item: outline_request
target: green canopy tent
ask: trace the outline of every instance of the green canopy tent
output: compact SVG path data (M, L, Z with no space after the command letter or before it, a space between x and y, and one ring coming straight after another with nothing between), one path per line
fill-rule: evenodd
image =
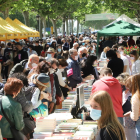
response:
M137 26L131 23L121 20L119 21L118 21L109 25L102 29L103 30L98 31L97 36L97 54L98 56L98 52L99 38L102 36L140 36L140 27Z

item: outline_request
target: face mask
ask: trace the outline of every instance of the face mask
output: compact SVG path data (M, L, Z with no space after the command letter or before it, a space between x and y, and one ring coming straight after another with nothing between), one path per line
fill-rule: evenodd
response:
M134 57L130 57L131 60L134 60Z
M35 46L35 44L32 45Z
M101 110L91 109L90 113L90 117L94 120L99 120L101 116Z
M41 46L41 43L38 44Z
M28 50L29 51L30 51L29 47Z
M82 43L83 47L85 44L86 43Z
M32 68L39 66L36 64L36 63L32 63Z
M79 55L75 56L75 60L78 60L78 56Z
M52 57L51 54L47 54L47 57L50 58Z
M85 47L88 48L88 46Z
M123 53L121 50L120 54L122 55Z
M26 44L29 45L29 43Z
M99 40L100 43L102 40Z
M88 54L84 53L83 52L82 57L84 57Z
M58 49L58 52L61 52L61 49Z
M94 50L91 50L91 53L94 53Z

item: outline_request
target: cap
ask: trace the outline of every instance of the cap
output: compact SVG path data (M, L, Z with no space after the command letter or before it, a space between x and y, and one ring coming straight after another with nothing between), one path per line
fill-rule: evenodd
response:
M48 87L50 79L50 77L45 73L40 73L40 74L36 76L36 81L39 85L43 86Z

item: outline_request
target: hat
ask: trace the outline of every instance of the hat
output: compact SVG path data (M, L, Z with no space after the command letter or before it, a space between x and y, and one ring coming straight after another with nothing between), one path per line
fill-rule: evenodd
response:
M43 73L40 73L40 74L36 76L36 81L39 85L43 86L48 87L50 79L50 78L47 74Z
M55 53L54 48L49 47L48 51L46 52L49 52L52 53L50 52Z

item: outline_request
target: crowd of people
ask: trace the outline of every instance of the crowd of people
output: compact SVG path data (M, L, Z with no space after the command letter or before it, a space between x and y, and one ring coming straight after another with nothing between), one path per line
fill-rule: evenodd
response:
M45 116L54 112L55 109L62 109L62 103L67 97L69 92L76 88L78 83L85 82L87 76L92 75L93 82L90 102L91 106L90 117L94 120L98 120L98 125L99 133L96 139L107 140L140 140L140 117L139 113L140 105L140 67L139 52L133 48L129 55L124 51L126 47L135 45L140 46L140 38L135 42L132 37L101 37L99 41L99 51L100 57L96 56L97 46L97 34L94 35L80 35L79 38L73 35L64 37L59 36L57 38L53 36L45 40L42 39L29 41L30 40L24 40L17 42L13 39L6 44L2 43L0 45L0 65L2 77L0 82L0 93L1 97L0 104L0 126L3 138L7 140L15 140L11 131L9 122L7 120L4 114L6 114L16 129L22 132L28 139L33 138L33 131L35 127L35 121L33 120L39 116ZM98 67L98 66L101 61L107 64L102 68ZM7 83L2 83L2 79L6 79ZM34 125L30 125L32 122Z

